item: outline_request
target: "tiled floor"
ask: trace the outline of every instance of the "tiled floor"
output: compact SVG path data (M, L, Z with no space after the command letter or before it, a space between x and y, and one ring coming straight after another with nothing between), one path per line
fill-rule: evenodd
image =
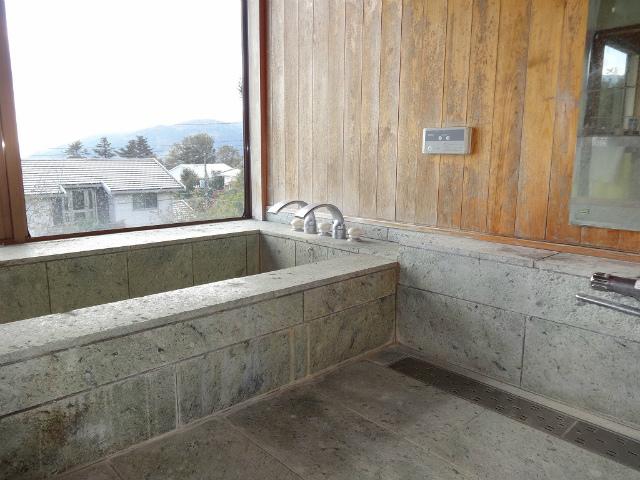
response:
M425 385L372 361L362 361L347 366L312 384L307 384L253 404L224 417L218 417L112 458L89 469L65 476L64 480L113 480L296 479L443 479L559 479L588 479L627 480L640 479L640 473L466 401ZM392 360L394 353L389 352L384 360Z

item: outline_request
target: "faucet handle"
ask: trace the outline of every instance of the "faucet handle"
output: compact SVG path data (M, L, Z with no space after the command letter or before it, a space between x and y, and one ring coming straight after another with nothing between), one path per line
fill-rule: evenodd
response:
M348 240L351 241L360 241L363 233L362 229L358 227L352 227L347 230L348 235Z

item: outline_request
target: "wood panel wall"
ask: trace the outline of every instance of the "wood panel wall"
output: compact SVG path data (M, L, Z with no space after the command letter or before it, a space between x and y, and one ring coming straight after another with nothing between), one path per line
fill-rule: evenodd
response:
M289 197L337 204L349 216L520 238L640 252L640 233L573 226L568 223L570 195L587 20L588 0L270 0L269 7L268 61L269 65L269 204ZM465 156L426 156L419 151L423 127L458 126L474 126L473 154Z

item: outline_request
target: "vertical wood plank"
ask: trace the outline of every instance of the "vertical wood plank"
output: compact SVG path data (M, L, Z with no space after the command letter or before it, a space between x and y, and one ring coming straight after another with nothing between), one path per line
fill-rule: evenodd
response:
M313 173L312 198L314 202L326 202L327 194L327 166L328 146L327 142L328 126L328 85L327 81L328 67L328 39L329 5L327 0L315 0L313 14L313 141Z
M551 165L546 233L545 238L554 242L576 243L580 242L581 228L569 224L569 211L579 118L579 105L583 79L584 55L589 3L581 0L568 0L566 5L562 39L562 49L558 75L557 99Z
M497 52L500 8L500 0L475 0L473 8L473 22L472 26L469 82L467 106L467 126L474 128L472 151L464 160L463 196L461 229L486 232L488 190L491 155L491 144Z
M519 238L544 239L549 191L549 183L555 114L556 94L564 12L565 0L532 0L527 69L527 77L519 174L515 232Z
M467 96L469 76L469 62L473 0L449 0L448 7L445 67L444 95L443 102L444 108L443 117L445 126L464 126L466 122L467 108ZM459 156L450 156L442 155L440 162L438 201L438 211L437 226L451 228L459 228L461 223L462 194L463 186L463 164Z
M640 232L625 231L621 231L619 237L619 242L617 248L623 251L635 253L640 253Z
M269 84L271 91L271 129L270 133L271 145L270 151L271 195L270 200L272 204L284 199L285 167L284 113L284 30L284 0L273 0L270 2L271 8L271 25L270 32L271 38L270 49L271 67Z
M375 218L377 209L377 198L376 194L377 180L378 147L380 75L381 24L382 0L363 0L363 45L367 47L362 49L362 90L360 171L367 174L360 175L359 196L359 216L367 218Z
M342 171L344 150L343 151L344 98L345 24L345 5L344 0L330 0L329 7L329 26L328 53L330 61L328 67L328 113L329 117L328 124L328 147L327 168L328 172L327 191L327 201L343 209L342 197L343 181Z
M298 76L298 194L300 199L311 202L313 194L313 168L312 164L313 144L312 130L313 122L313 103L312 96L313 74L313 0L298 0L298 63L299 67Z
M412 0L403 0L401 52L398 140L397 176L396 183L396 221L414 223L416 214L416 186L417 152L420 144L421 128L416 100L420 92L421 54L426 25L425 12L425 2Z
M285 60L284 64L285 118L284 122L285 128L285 183L284 194L286 199L298 199L298 0L285 0L284 21L284 50Z
M581 239L580 241L581 245L608 248L617 248L620 240L620 230L612 230L603 228L589 227L581 227Z
M363 0L345 0L345 100L344 123L344 153L343 176L343 212L348 215L358 215L359 201L360 155L361 121L362 57L363 11Z
M416 198L416 205L415 222L419 224L436 225L438 212L438 197L440 162L441 157L437 155L426 155L422 153L422 129L426 127L438 127L442 126L443 104L443 95L446 53L445 49L447 34L447 0L435 0L427 3L425 7L425 14L426 20L418 73L418 90L415 98L417 110L418 125L415 133L417 162L415 186Z
M402 0L382 0L381 25L381 64L380 68L379 125L376 202L376 216L381 219L388 220L395 220L395 203L396 173L398 138L398 114L399 100L401 29L402 21Z
M529 0L515 1L506 0L501 3L496 78L492 131L487 218L487 228L489 232L507 236L512 235L515 227L515 219L522 126L529 31L530 4Z

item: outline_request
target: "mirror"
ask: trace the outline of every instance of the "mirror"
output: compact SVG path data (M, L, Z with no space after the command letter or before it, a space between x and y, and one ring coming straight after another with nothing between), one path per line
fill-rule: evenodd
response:
M640 231L640 0L591 0L585 69L587 73L581 101L581 123L579 127L570 211L571 224Z

